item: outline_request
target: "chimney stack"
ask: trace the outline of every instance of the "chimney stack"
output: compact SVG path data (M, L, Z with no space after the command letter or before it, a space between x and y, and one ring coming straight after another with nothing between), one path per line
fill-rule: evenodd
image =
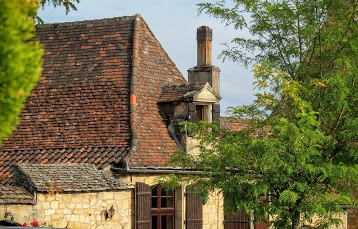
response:
M206 26L202 26L197 29L197 66L206 66L211 65L212 51L212 29Z
M211 65L212 52L212 29L207 26L202 26L197 29L197 66L193 67L188 70L188 78L189 84L193 84L198 83L204 84L208 82L217 94L220 95L220 68Z

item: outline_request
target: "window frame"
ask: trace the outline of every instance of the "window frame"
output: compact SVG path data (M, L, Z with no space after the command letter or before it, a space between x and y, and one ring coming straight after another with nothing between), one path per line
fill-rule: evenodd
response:
M175 190L172 190L172 195L168 195L162 196L162 192L168 193L168 191L165 191L161 186L157 185L151 187L151 200L150 205L151 203L151 224L153 229L153 216L157 216L157 229L161 229L163 228L162 223L162 216L172 216L172 229L175 229L175 209L176 205L175 196ZM161 207L163 198L167 199L171 198L172 200L172 207ZM156 202L156 207L153 207L153 198L156 198L157 204ZM155 189L156 191L156 195L153 195L153 190Z

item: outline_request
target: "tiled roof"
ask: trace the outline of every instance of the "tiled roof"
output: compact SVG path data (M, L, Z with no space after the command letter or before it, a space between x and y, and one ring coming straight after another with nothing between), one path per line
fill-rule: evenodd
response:
M162 92L158 101L158 103L175 102L188 101L192 101L194 95L202 89L204 88L205 84L187 84L183 85L176 85L166 86L162 88Z
M249 123L248 120L240 118L224 117L220 117L220 125L221 129L225 130L238 131L242 130L243 129L248 126Z
M37 35L45 50L43 72L39 82L28 99L20 117L20 122L12 137L4 140L0 152L0 184L9 184L12 176L14 163L48 164L73 163L92 163L98 168L105 168L112 162L127 156L130 148L131 134L130 125L130 88L132 72L133 38L133 27L136 16L118 18L42 25L37 28ZM186 81L143 20L140 19L139 33L138 66L136 89L137 106L135 115L138 145L132 155L129 164L135 166L166 166L169 155L179 148L169 134L158 107L157 103L163 86L185 84Z
M3 145L0 149L0 184L7 184L11 182L13 167L15 163L45 164L50 163L91 163L100 168L104 168L112 162L125 156L130 149L129 94L134 16L109 19L42 25L37 28L37 35L45 50L43 70L40 80L28 99L20 117L20 123L12 137L3 141Z
M0 186L0 204L34 204L35 202L34 195L33 195L23 187L17 186L11 186L5 185L7 186Z
M98 168L103 169L110 165L110 163L115 159L122 158L129 152L129 147L83 147L81 148L73 148L53 149L31 150L25 150L5 151L1 152L0 157L0 185L12 184L11 183L13 168L16 164L22 163L31 164L49 164L72 163L90 163L94 165Z
M37 28L37 35L45 50L43 70L39 83L28 99L20 118L21 122L13 136L3 142L2 150L21 150L59 148L68 148L104 146L129 146L130 133L129 120L129 88L130 82L133 24L134 17L123 17L110 19L42 25Z
M77 192L100 191L118 190L123 189L131 188L131 186L118 179L114 179L112 176L101 170L98 170L94 165L81 163L77 164L48 164L44 165L32 164L20 164L15 167L14 173L16 174L14 182L17 184L23 184L29 190L33 190L39 192Z

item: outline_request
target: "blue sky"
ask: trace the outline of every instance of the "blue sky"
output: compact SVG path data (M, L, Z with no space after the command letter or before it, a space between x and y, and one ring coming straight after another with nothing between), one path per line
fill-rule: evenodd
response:
M203 1L197 0L96 0L81 0L77 7L78 11L71 11L67 16L63 8L54 9L51 7L47 7L39 12L39 16L47 23L76 21L116 17L133 15L138 13L142 16L149 26L170 57L175 63L184 76L187 77L187 69L196 65L196 28L203 25L207 25L213 29L213 57L212 64L221 69L221 105L222 115L228 106L246 105L252 102L254 93L252 83L253 80L251 71L246 69L238 64L227 61L223 63L223 61L217 57L224 48L222 43L227 42L239 34L244 32L234 30L232 27L227 27L218 20L210 17L204 14L198 15L196 4Z

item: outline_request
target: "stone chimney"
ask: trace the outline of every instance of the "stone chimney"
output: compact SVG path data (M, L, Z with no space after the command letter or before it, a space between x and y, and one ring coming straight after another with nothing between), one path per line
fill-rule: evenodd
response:
M212 49L212 29L206 26L202 26L197 29L197 66L207 66L211 65Z
M220 69L212 65L211 66L212 52L212 29L206 26L202 26L197 29L197 66L193 67L188 70L188 78L189 84L200 83L204 83L208 82L218 95L220 95Z

